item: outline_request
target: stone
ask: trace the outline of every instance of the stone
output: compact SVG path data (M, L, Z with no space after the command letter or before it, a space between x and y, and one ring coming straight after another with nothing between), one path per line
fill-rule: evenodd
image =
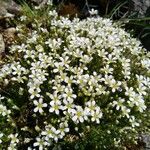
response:
M11 44L12 44L15 39L15 37L16 29L14 27L10 27L12 28L5 29L3 33L4 41L6 45L7 46Z
M142 140L145 144L144 150L150 150L150 134L143 134L142 136Z
M30 0L33 2L37 4L43 3L41 2L44 0Z
M140 17L144 16L144 15L149 7L150 7L150 0L132 0L134 3L134 10L138 12Z
M0 20L4 19L5 18L9 18L15 16L9 13L8 12L5 7L1 6L0 7Z
M5 52L5 45L4 40L2 34L0 34L0 55Z
M0 0L0 19L6 18L9 17L14 17L12 16L16 15L21 12L21 6L20 6L15 2L12 0Z
M39 7L42 7L47 4L48 0L42 0L40 4L39 3Z

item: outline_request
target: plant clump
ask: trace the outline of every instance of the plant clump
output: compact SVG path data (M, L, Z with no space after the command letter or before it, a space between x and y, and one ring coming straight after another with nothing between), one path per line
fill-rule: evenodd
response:
M22 16L20 22L16 28L18 32L18 39L9 49L10 53L7 61L1 65L0 78L0 96L0 148L3 149L40 149L86 149L91 147L93 149L121 149L127 141L137 142L137 133L148 131L148 114L149 106L150 68L150 54L142 47L140 42L115 23L108 19L99 17L92 17L82 20L75 18L70 20L66 17L58 16L57 12L49 7L45 10L38 8L32 16ZM40 16L35 13L46 12Z

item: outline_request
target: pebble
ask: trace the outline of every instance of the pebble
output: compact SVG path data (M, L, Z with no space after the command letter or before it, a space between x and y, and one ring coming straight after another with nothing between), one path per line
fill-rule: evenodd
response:
M4 51L5 53L5 45L4 40L2 34L0 34L0 53L1 55Z

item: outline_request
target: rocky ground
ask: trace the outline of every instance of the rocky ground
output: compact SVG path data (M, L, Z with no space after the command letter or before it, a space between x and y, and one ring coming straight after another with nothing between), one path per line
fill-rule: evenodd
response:
M22 9L21 11L21 6L16 2L13 0L0 0L0 59L5 52L7 48L13 41L15 37L15 27L11 26L9 23L10 20L13 20L14 17L21 15ZM41 6L45 4L48 1L46 0L29 0L32 2L37 5L41 5Z

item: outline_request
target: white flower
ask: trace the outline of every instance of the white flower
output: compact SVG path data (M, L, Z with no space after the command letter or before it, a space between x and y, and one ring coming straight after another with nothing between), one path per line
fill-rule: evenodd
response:
M105 90L105 89L102 85L98 85L95 90L96 90L95 95L99 96L106 93Z
M27 91L31 94L30 98L33 99L36 97L38 97L39 99L40 95L39 93L41 92L40 88L36 88L32 85L34 87L29 87L31 88Z
M34 112L38 112L39 110L39 113L43 113L43 107L47 107L47 104L45 103L43 103L43 99L41 97L38 101L36 100L33 101L33 102L36 107L34 108Z
M43 132L41 134L46 136L46 138L45 138L48 142L48 140L53 138L53 133L50 127L46 127L45 131L41 131Z
M50 104L49 112L55 112L58 116L61 109L62 111L63 107L63 105L62 107L61 102L59 103L55 103L55 101L51 101Z
M68 56L63 56L65 57L61 57L59 58L61 62L61 64L67 68L69 68L69 65L70 61Z
M26 21L27 17L28 16L21 16L20 19L22 21Z
M142 112L144 112L142 111L146 109L146 107L143 96L142 96L139 94L135 94L134 96L129 98L130 101L128 102L131 107L134 106L136 106L139 111Z
M62 139L65 135L68 131L69 133L69 129L68 124L67 122L62 122L61 124L60 122L59 129L60 133L59 134L59 138Z
M44 131L42 131L42 135L43 135L47 136L45 138L46 141L51 141L49 140L53 139L57 142L59 138L59 135L60 131L58 130L56 130L56 128L50 125L45 127L46 130Z
M112 74L112 73L114 69L112 68L107 64L104 68L100 69L104 72L106 73L104 74Z
M102 49L97 51L98 52L98 56L105 58L108 53L109 52L105 51L105 49Z
M2 138L4 134L2 133L0 133L0 145L2 142L1 138Z
M126 68L130 67L130 59L122 58L118 59L121 61L123 67Z
M135 121L135 116L130 116L129 120L133 128L140 125L139 123Z
M49 11L49 16L57 16L58 15L56 10L51 10L53 11ZM50 2L51 4L51 0L49 0Z
M101 79L104 80L105 84L110 85L112 81L113 80L114 80L112 75L105 75L105 77Z
M0 105L0 114L3 116L9 115L11 112L11 110L8 110L7 107L1 104Z
M66 100L70 103L72 103L77 96L74 94L73 95L73 91L70 87L66 87L64 90L64 94L63 92L62 97L64 98L64 102Z
M37 31L32 31L30 36L31 37L27 39L27 43L36 43L39 36L37 33Z
M53 89L57 92L55 93L59 92L62 92L64 90L65 86L56 82L55 80L54 82L54 86L51 88ZM55 94L54 93L54 95L55 95Z
M73 109L72 112L72 119L75 123L79 123L79 122L83 123L86 118L87 121L87 119L84 112L83 108L80 106L76 106L76 109Z
M48 5L52 6L53 4L53 0L47 0L47 5Z
M76 80L74 80L74 76L67 77L67 75L64 79L64 80L68 85L69 86L70 86L74 83L76 83Z
M119 88L121 84L121 82L119 81L117 81L113 79L111 81L110 79L109 85L112 89L112 92L114 92L119 89Z
M26 50L25 53L24 57L25 59L32 58L34 60L37 55L37 52L33 50Z
M86 111L88 115L88 112L90 114L95 112L96 104L97 103L93 100L91 101L86 102L86 106L87 106L85 109L85 113Z
M116 110L122 109L124 106L125 99L121 99L121 98L117 101L113 101L112 104L113 107L116 106Z
M142 85L138 85L140 86L137 88L138 93L141 95L146 95L147 94L146 89L147 89L146 86Z
M91 9L89 12L91 15L97 15L98 14L98 10Z
M11 140L11 144L15 144L19 143L19 139L17 138L18 136L17 132L16 134L11 134L8 136Z
M93 58L87 55L82 55L80 61L81 62L88 63L86 64L90 63L90 60L91 62Z
M129 112L130 114L131 110L125 106L122 106L121 109L124 117L125 115L128 119L129 117Z
M54 65L56 68L53 69L53 71L54 73L61 72L65 69L63 63L57 62L55 62Z
M8 146L8 150L17 150L16 144L11 144Z
M106 60L108 64L114 63L116 60L117 59L116 56L111 55L113 54L109 54L103 58L105 59L103 60ZM110 45L110 47L111 47L111 46Z
M102 118L102 113L99 107L96 107L94 112L91 113L91 117L92 115L91 120L93 123L95 121L98 125L100 122L100 118Z
M148 59L141 60L142 67L143 67L149 70L150 68L150 59L146 58Z
M36 50L39 52L44 52L44 50L43 46L39 44L39 45L36 46Z
M125 88L126 90L125 94L126 96L133 97L135 95L135 91L134 91L133 87L130 87L130 88L126 86Z
M44 43L46 44L53 50L57 49L61 46L62 42L63 41L59 38L57 39L47 39L49 40Z
M55 104L59 104L60 106L61 103L60 98L61 100L61 95L59 95L56 91L52 94L51 94L47 92L46 94L50 97L52 101L50 102L50 106L52 103L52 106L55 102Z
M76 105L65 100L62 102L64 102L64 106L62 106L63 113L66 115L72 113L74 110L75 106ZM66 113L66 111L67 111L67 112Z
M43 139L38 137L37 136L36 141L33 145L34 147L38 147L39 150L45 150L45 146L49 145L50 144Z

